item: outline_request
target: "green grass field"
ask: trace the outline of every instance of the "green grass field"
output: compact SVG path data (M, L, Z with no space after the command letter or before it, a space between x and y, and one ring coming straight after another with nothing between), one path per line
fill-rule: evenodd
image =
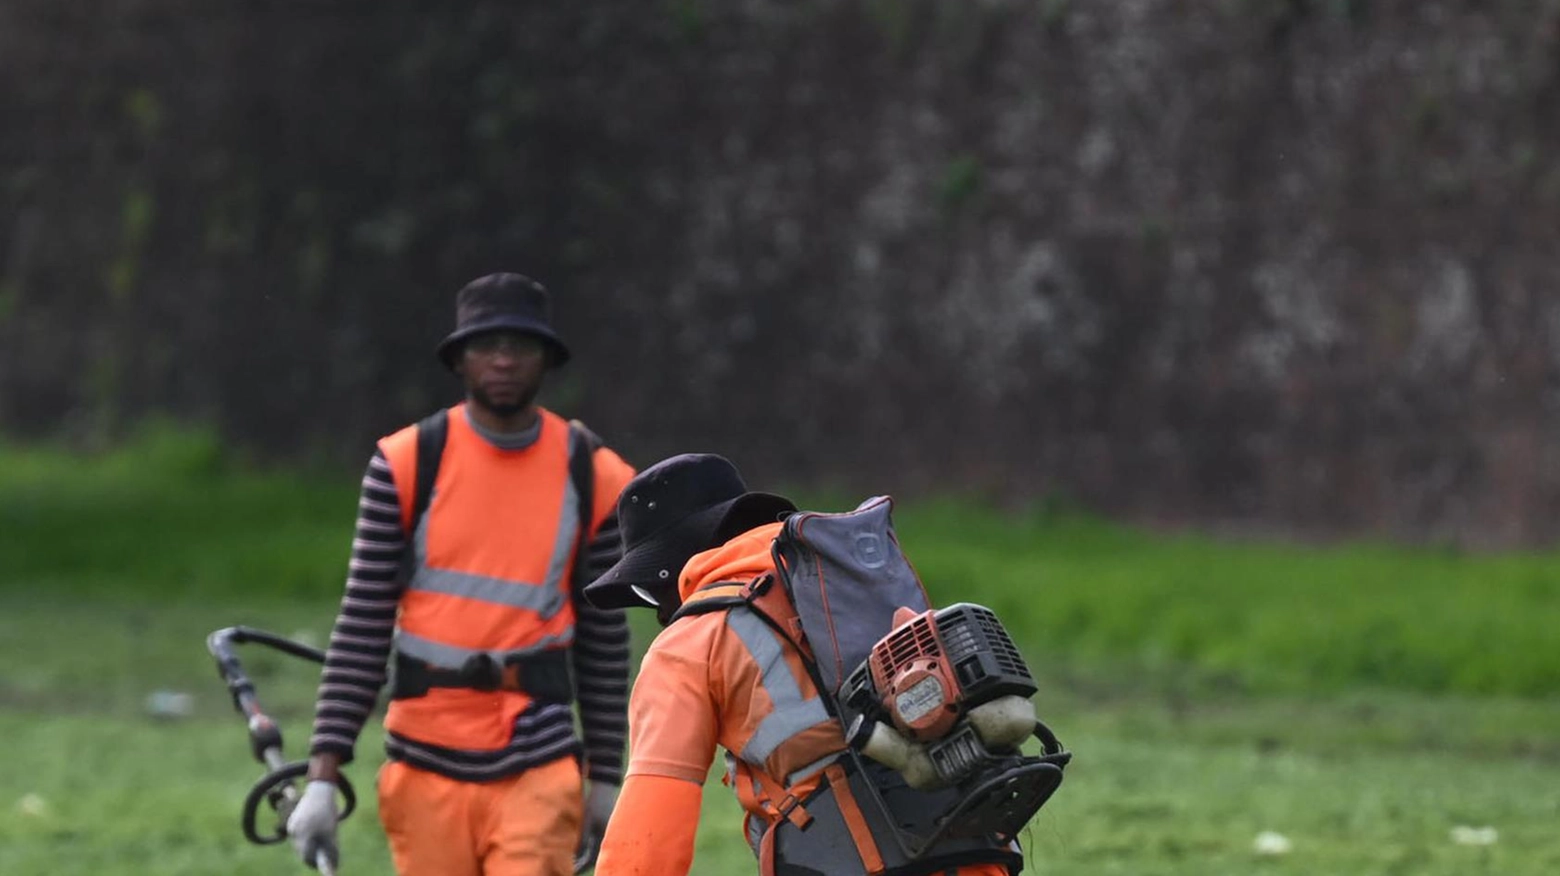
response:
M1041 681L1040 710L1077 756L1063 789L1028 830L1031 872L1054 874L1552 874L1560 869L1560 648L1547 633L1560 615L1560 555L1485 556L1363 545L1310 549L1141 533L1065 512L1002 517L967 505L930 503L898 509L900 536L936 598L990 604L1008 621ZM247 474L228 466L207 439L169 431L112 455L88 460L17 449L0 451L0 843L0 874L248 874L304 872L284 849L248 846L236 823L243 795L260 772L202 643L210 630L240 622L323 643L339 593L355 500L355 478ZM298 757L306 741L316 667L253 646L240 654ZM707 876L754 871L725 788L709 785L695 872ZM378 731L365 738L353 775L365 794L365 811L343 826L344 874L390 872L371 801ZM193 694L194 713L176 721L149 717L146 698L159 689ZM1269 830L1287 839L1287 853L1259 853L1256 838ZM641 616L636 627L638 648L655 632Z

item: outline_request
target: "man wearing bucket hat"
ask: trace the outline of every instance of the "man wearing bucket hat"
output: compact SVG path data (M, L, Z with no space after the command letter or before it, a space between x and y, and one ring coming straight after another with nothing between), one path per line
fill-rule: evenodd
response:
M464 384L465 400L380 440L364 477L347 584L328 647L316 709L307 786L287 825L296 850L311 867L319 851L335 856L337 770L348 762L393 661L394 671L386 719L388 760L378 777L379 810L397 871L404 876L556 876L574 872L578 851L603 833L621 782L627 692L628 630L621 610L593 607L580 596L586 582L621 557L615 502L634 470L588 430L535 404L546 373L568 361L570 353L551 323L547 290L520 274L500 273L475 279L456 294L456 328L437 346L437 356ZM576 702L584 739L573 732Z
M816 874L819 870L791 867L775 852L774 829L784 818L801 823L817 789L847 746L842 725L826 710L808 665L796 612L776 578L772 547L795 505L781 496L748 490L735 465L717 454L683 454L660 462L635 477L621 493L618 513L626 549L621 560L585 589L588 600L602 607L653 606L664 628L646 651L630 700L628 775L597 860L597 876L686 876L691 866L704 782L718 745L728 751L726 778L745 810L744 833L759 859L761 874ZM829 824L821 817L802 837L837 849L840 856L829 874L860 873L852 835L866 829L858 815L857 822ZM923 869L901 868L895 873L1007 874L1011 853L1005 848L973 853Z

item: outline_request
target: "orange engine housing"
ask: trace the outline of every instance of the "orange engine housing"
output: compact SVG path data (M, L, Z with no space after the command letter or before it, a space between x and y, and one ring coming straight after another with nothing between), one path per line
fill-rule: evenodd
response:
M873 686L879 693L884 708L897 728L912 739L923 742L942 738L952 729L964 711L963 692L937 631L933 610L919 614L902 607L894 614L894 630L875 646L868 660Z

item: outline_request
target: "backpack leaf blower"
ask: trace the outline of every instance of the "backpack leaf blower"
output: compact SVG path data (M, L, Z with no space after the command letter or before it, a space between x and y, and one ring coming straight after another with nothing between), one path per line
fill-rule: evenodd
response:
M1031 698L1038 690L1025 661L995 614L980 605L962 603L918 613L903 607L894 614L893 629L880 639L840 688L840 700L854 715L846 737L860 753L900 773L909 787L925 791L957 788L964 802L943 823L948 835L989 831L1012 837L1046 802L1060 783L1063 768L1072 758L1038 716ZM1025 756L1019 746L1032 738L1040 741L1041 755Z

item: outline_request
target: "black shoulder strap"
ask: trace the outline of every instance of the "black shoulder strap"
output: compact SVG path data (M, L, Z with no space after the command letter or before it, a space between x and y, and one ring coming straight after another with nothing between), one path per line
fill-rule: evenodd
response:
M579 593L588 582L586 578L588 566L588 547L594 507L594 453L602 444L601 439L581 421L573 419L569 421L569 474L577 496L579 518L576 539L575 566L573 581L574 592Z
M682 617L727 610L743 606L753 608L756 613L769 620L766 614L752 605L753 599L762 593L771 584L773 577L766 574L747 582L720 581L707 584L696 592L702 592L720 588L743 587L739 593L705 596L682 604L673 614L668 624Z
M684 617L697 615L719 611L724 611L741 606L749 605L749 600L739 595L711 597L683 604L674 612L668 624Z
M409 536L415 531L428 508L440 465L448 434L448 412L444 408L419 421L417 431L417 453L414 498Z

